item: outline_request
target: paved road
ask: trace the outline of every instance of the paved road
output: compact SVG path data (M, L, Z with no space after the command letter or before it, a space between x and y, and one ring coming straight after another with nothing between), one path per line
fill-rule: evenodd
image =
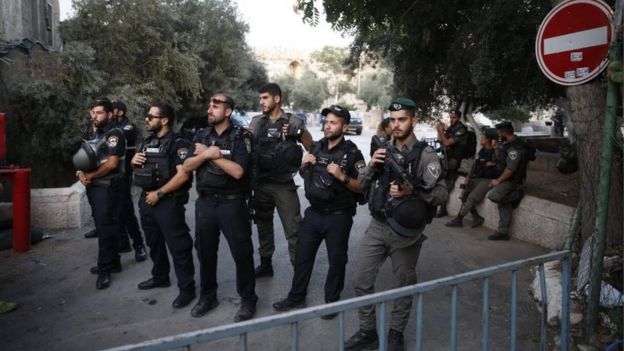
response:
M35 246L27 254L14 254L8 250L0 252L0 298L20 303L17 310L0 316L0 350L96 350L230 323L238 307L232 259L224 239L220 244L219 271L219 307L202 318L190 317L190 308L175 310L170 306L177 293L175 288L138 291L135 284L149 277L151 262L135 263L131 253L122 256L123 272L113 276L112 287L103 291L95 290L95 277L87 271L96 261L97 241L81 237L89 228L52 233L54 237ZM424 244L418 269L419 281L425 281L545 253L545 249L519 241L493 242L487 240L488 229L451 230L443 225L447 218L434 221L425 231L429 238ZM450 330L450 288L425 294L424 345L425 350L448 350ZM458 309L459 350L480 350L481 324L481 282L460 285ZM287 294L292 274L282 230L276 234L277 242L275 277L257 280L257 292L260 298L257 317L274 314L271 304ZM510 273L493 278L491 283L490 350L509 349L509 319ZM536 350L539 337L539 314L526 291L531 276L526 270L519 273L518 350ZM336 349L337 322L317 319L301 323L301 350L321 350ZM289 350L289 327L281 327L250 335L248 340L251 350ZM323 287L327 266L325 246L320 250L312 277L307 302L308 306L323 304ZM370 219L366 206L358 209L350 239L350 254L354 257L360 239ZM213 344L193 347L193 350L237 350L237 340L233 338ZM392 287L390 268L387 263L381 270L377 284L379 291ZM343 298L354 297L351 281L356 263L351 260L347 267L347 278ZM351 137L362 149L367 159L371 132L367 130L364 135ZM347 336L357 331L357 316L354 311L346 314ZM413 317L408 326L408 348L413 346L415 322ZM189 226L194 227L193 198L186 209ZM312 131L316 140L321 135L316 126ZM257 235L254 227L254 244L257 248ZM300 189L300 196L306 207L303 194Z

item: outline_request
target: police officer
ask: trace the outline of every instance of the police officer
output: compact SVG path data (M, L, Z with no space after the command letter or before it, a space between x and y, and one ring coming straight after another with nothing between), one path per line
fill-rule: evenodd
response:
M275 250L274 239L273 216L276 207L283 226L287 242L291 262L294 266L297 237L301 221L300 204L293 176L300 166L302 154L300 147L295 143L299 140L308 151L312 143L312 137L306 129L302 120L295 116L284 112L281 107L281 89L276 83L268 83L259 89L260 99L260 104L263 114L253 117L249 127L254 135L257 147L256 160L256 175L254 181L254 191L252 204L255 209L255 221L257 226L259 239L259 254L262 262L255 270L255 277L273 277L272 256Z
M526 177L527 165L529 160L528 155L523 139L514 134L514 130L511 122L506 121L495 125L502 142L502 157L500 166L502 173L496 178L491 180L489 184L491 189L487 195L490 200L496 203L499 211L499 219L498 228L496 232L488 237L489 240L509 240L509 230L513 208L517 207L524 194L523 183Z
M223 94L216 94L210 100L208 111L208 127L199 130L189 151L191 156L184 161L184 169L188 172L197 170L197 189L199 196L195 204L196 234L195 244L200 264L201 291L199 302L192 308L191 315L195 317L203 316L218 305L216 272L217 268L217 254L220 232L225 236L235 263L237 291L241 298L241 306L234 318L235 322L251 319L256 311L257 296L255 292L255 285L253 261L253 246L251 236L251 225L247 203L249 192L250 171L252 158L251 137L245 130L232 124L230 118L235 106L232 98Z
M91 272L98 275L96 282L96 289L105 289L111 285L111 272L121 272L120 258L118 254L118 239L117 234L119 222L119 208L121 197L120 179L125 169L125 139L123 133L114 123L113 106L109 99L100 99L94 103L92 108L93 118L93 124L96 130L94 143L100 143L106 147L100 147L101 153L97 155L100 164L92 170L77 171L80 182L86 186L87 194L94 216L96 229L98 233L98 262L96 267L92 267Z
M498 177L500 174L497 157L492 141L498 139L498 133L496 129L492 128L486 128L483 133L480 143L482 147L479 152L474 164L465 182L461 186L463 190L461 195L462 203L460 210L456 217L445 224L449 227L463 227L463 218L470 212L472 215L473 221L472 228L476 228L484 222L484 218L477 211L476 206L486 195L489 190L490 181Z
M441 121L436 124L437 136L439 141L443 146L445 150L446 170L445 180L447 189L452 190L459 175L458 170L462 159L466 153L468 130L466 126L460 121L461 115L461 111L457 110L451 110L449 114L450 124L447 129L445 124ZM436 217L443 217L447 215L446 203L440 206Z
M129 236L132 240L135 253L135 260L138 262L146 261L147 255L142 236L136 216L131 192L132 170L131 161L135 154L138 135L136 127L129 119L126 115L127 107L120 99L113 102L115 119L118 126L124 133L126 140L126 171L122 179L122 196L120 214L119 242L120 244L119 252L131 252Z
M355 195L360 193L357 177L360 169L364 168L365 163L362 155L355 144L344 139L350 119L349 111L338 105L333 105L322 110L321 115L326 116L324 126L324 138L312 145L311 152L305 155L300 173L304 179L306 197L310 202L311 206L307 208L300 229L292 284L288 297L272 305L278 311L285 311L303 306L316 255L322 240L326 242L329 265L325 286L325 302L330 303L340 299L340 294L344 286L345 269L348 258L347 252L349 236L357 204ZM321 317L327 319L335 318L335 313Z
M96 132L96 128L94 127L93 120L95 116L93 108L89 109L89 116L84 120L82 135L82 139L86 141L95 139ZM95 228L83 234L85 238L95 238L98 236ZM91 217L94 217L93 212Z
M146 121L147 130L151 133L142 143L132 161L132 165L135 169L134 182L143 189L139 201L139 211L142 225L150 251L150 256L153 262L151 278L138 284L138 289L144 290L170 286L169 273L170 269L167 248L172 257L179 290L179 294L171 305L175 308L186 307L196 296L194 276L194 268L192 251L193 243L185 218L185 205L188 201L188 192L192 183L192 176L183 170L183 164L191 144L184 138L174 135L172 127L175 122L175 111L169 104L155 103L150 106Z
M354 287L357 296L374 293L377 273L388 256L392 262L393 288L416 284L416 267L422 243L426 239L422 232L430 217L431 212L423 200L426 194L434 188L441 174L441 165L436 152L424 142L419 142L413 132L417 119L415 113L415 104L412 100L404 98L396 98L389 107L393 138L391 142L398 155L394 155L400 162L411 183L419 187L414 188L399 178L387 165L390 148L377 148L368 165L360 172L359 179L361 189L369 195L368 200L372 218L359 247L355 269ZM359 350L379 347L376 327L375 306L365 306L358 310L360 330L345 343L345 350ZM405 297L395 301L391 316L388 338L388 350L402 350L404 346L403 332L408 321L412 302L412 297Z

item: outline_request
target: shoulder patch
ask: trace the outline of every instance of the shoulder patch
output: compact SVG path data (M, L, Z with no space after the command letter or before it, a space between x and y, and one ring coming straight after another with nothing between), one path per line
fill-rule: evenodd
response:
M116 135L112 135L107 138L107 144L111 147L116 147L119 141L118 137Z
M126 124L123 128L123 130L128 131L130 131L134 129L134 125L130 124Z
M179 148L177 151L177 153L180 159L185 160L188 154L188 148Z
M509 157L511 160L515 160L517 159L519 155L518 151L515 150L511 150L509 153Z
M432 162L427 165L427 169L430 174L435 178L439 178L439 177L441 174L441 166L439 162Z

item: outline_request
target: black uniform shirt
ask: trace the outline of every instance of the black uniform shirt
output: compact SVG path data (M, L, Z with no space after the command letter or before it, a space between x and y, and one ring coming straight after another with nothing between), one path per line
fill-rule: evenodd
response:
M247 138L242 137L240 138L234 138L234 140L230 137L230 133L238 133L237 129L231 125L220 135L218 135L214 128L210 127L200 129L196 134L194 138L193 143L188 150L188 155L193 155L195 151L195 143L204 143L206 133L209 132L209 139L211 142L208 146L215 145L217 139L220 143L225 142L229 142L232 140L231 150L220 150L225 157L227 152L231 152L228 158L242 167L245 175L249 175L251 164L251 141Z

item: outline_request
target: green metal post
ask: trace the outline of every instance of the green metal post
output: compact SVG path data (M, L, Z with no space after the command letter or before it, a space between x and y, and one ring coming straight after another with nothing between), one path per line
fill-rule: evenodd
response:
M615 125L619 100L617 85L613 80L607 78L607 112L604 125L603 133L602 156L600 164L600 174L599 191L597 200L598 204L595 227L596 238L592 258L592 272L590 278L590 294L588 302L588 308L586 324L586 337L587 341L592 341L595 332L598 316L599 303L603 268L603 260L606 244L606 232L608 213L609 194L612 165L613 147L615 136ZM610 51L610 60L621 60L622 56L621 45L617 40L614 41Z

